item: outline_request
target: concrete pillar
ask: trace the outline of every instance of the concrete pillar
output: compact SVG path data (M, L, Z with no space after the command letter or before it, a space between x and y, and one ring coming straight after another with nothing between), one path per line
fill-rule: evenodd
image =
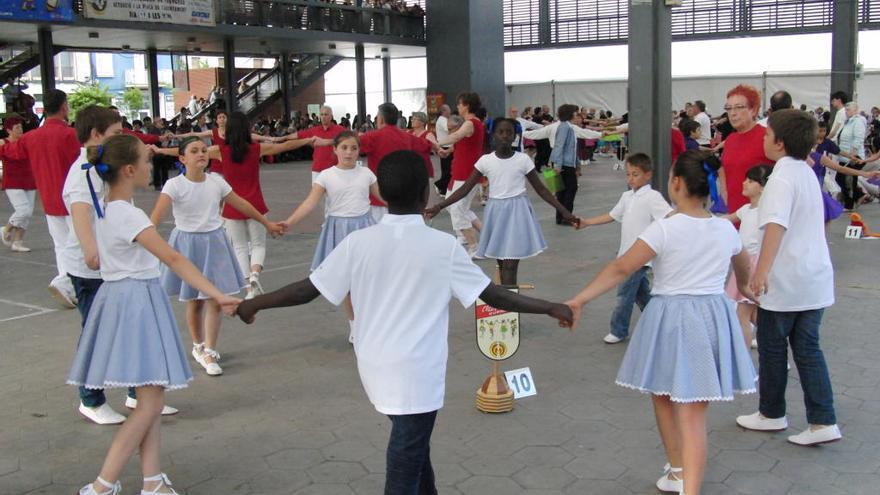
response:
M361 124L364 122L367 114L366 101L365 76L365 56L363 44L359 43L355 45L356 79L357 112L359 117L358 120Z
M38 32L39 64L40 70L42 91L44 95L50 90L55 89L54 49L51 29L48 27L39 27Z
M223 55L224 63L224 78L227 91L225 100L227 113L231 113L237 108L237 89L235 73L234 48L234 38L228 37L224 39L223 45L224 51Z
M649 154L654 164L653 187L666 196L671 156L671 8L665 5L664 0L631 0L629 14L629 32L641 34L629 38L628 52L629 58L628 85L629 136L628 147L630 152L643 152Z
M291 69L289 52L283 51L280 56L281 83L284 117L285 119L289 119L291 114L290 110Z
M539 0L539 42L544 45L549 45L551 42L551 32L549 0Z
M854 100L856 87L855 74L857 59L858 35L858 0L835 0L833 8L832 66L831 85L831 92L843 91Z
M454 100L460 92L473 91L478 93L490 116L504 115L506 92L504 81L504 61L502 0L427 0L426 9L427 15L427 93L444 93L447 104L454 107Z
M391 61L390 57L386 54L382 57L383 71L383 97L385 102L392 102L392 86L391 65Z
M151 117L159 117L161 109L160 102L160 96L158 76L158 69L157 50L154 48L148 48L146 52L145 59L147 68L149 84L148 86L150 98Z

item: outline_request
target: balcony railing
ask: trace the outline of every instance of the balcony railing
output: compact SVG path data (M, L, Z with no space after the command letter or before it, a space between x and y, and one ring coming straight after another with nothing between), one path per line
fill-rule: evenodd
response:
M398 37L421 40L425 40L425 14L414 14L386 9L381 9L307 0L215 0L217 24L256 26L303 30L366 34ZM74 11L81 16L83 12L83 0L73 0Z

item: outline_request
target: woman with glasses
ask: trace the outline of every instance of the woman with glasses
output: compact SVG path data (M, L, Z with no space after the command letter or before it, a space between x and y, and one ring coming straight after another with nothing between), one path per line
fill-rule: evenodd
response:
M721 158L722 166L719 176L722 197L730 212L736 211L744 205L749 203L749 199L743 196L742 186L748 170L755 165L774 163L764 155L763 140L767 129L758 124L756 119L758 114L761 100L759 91L751 85L739 85L728 92L724 109L727 114L728 121L735 131L729 135L724 143L724 150Z

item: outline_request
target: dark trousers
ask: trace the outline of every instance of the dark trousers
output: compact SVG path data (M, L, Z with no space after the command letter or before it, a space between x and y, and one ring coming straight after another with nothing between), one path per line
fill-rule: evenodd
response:
M535 140L536 147L535 166L540 171L542 167L547 166L549 163L550 156L552 153L552 149L549 143L549 139Z
M170 165L169 160L173 163L173 159L163 156L158 156L153 159L152 178L154 189L160 192L168 178Z
M86 321L95 296L103 282L103 279L90 279L77 277L69 274L67 275L71 280L77 299L77 307L81 315L81 326L84 328ZM106 400L103 390L97 389L88 389L84 387L79 387L79 396L83 405L91 408L98 407L104 404ZM128 392L130 397L135 398L134 388L130 388Z
M785 395L788 375L787 366L787 349L790 344L802 387L808 423L815 425L829 425L836 424L832 387L825 359L819 344L819 330L824 309L793 312L778 312L765 310L759 307L757 316L759 364L759 410L766 418L780 418L786 415Z
M564 185L564 189L556 193L556 199L572 213L574 210L574 201L578 188L578 181L576 169L575 167L561 167L561 177ZM557 224L563 223L563 217L558 211L556 214L556 220Z
M858 185L858 177L846 175L838 173L835 177L835 181L841 188L841 193L843 197L843 201L845 209L853 209L855 204L861 197L863 195ZM858 165L848 164L846 167L861 170L865 165Z
M438 493L435 484L434 474L430 460L430 440L436 419L437 411L408 415L389 415L392 425L386 456L386 472L385 495L434 495Z
M433 183L443 195L447 194L449 183L451 180L451 171L453 156L451 153L447 158L443 158L440 160L441 172L440 178Z

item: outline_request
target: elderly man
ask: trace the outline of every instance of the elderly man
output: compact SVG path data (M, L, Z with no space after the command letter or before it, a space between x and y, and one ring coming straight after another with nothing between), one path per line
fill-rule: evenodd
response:
M337 135L346 130L343 126L333 123L333 112L331 107L325 105L321 107L319 117L319 124L302 131L295 132L278 139L282 142L284 141L316 137L320 139L333 141ZM333 166L338 162L332 146L315 146L313 154L312 173L312 181L313 183L320 172Z
M522 132L539 129L543 127L542 124L525 119L521 116L518 108L514 106L511 106L508 114L510 118L515 120L519 123L516 129L515 128L516 137L513 143L514 150L523 151Z
M451 169L453 157L452 149L451 145L443 146L444 150L450 151L446 156L441 156L440 164L441 166L441 174L438 180L433 183L439 196L445 196L451 177ZM436 120L435 129L436 138L440 142L444 141L448 136L450 131L449 126L449 119L452 112L448 104L442 104L439 110L440 114Z
M838 134L838 142L841 151L839 155L841 164L851 168L861 169L864 164L860 162L865 158L865 140L867 132L867 121L859 112L859 105L854 102L849 102L844 107L846 119ZM863 193L857 185L857 177L839 174L834 178L842 191L844 206L846 210L852 210Z

